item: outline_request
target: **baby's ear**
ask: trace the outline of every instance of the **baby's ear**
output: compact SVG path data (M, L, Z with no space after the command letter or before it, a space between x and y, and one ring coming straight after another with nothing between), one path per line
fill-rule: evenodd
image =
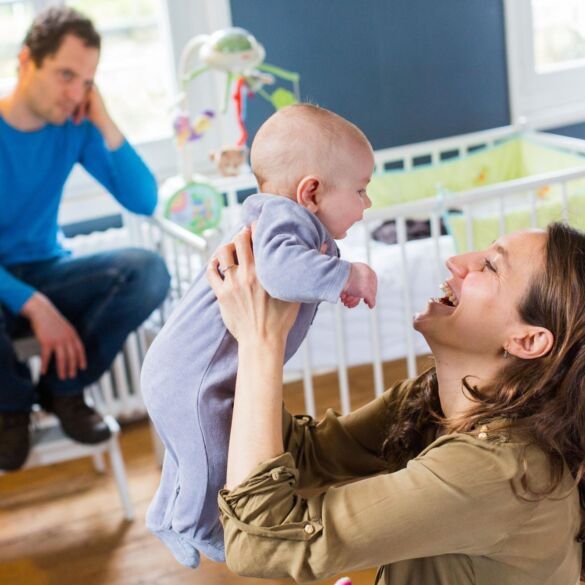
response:
M318 212L318 201L317 194L320 186L320 182L318 178L313 176L307 176L300 181L297 188L296 198L298 203L313 213Z

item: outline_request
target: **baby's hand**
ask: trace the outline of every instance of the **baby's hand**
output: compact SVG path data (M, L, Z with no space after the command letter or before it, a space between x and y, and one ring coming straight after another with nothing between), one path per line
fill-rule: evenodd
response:
M350 308L356 307L362 297L369 308L373 308L375 305L377 289L377 277L374 271L365 263L356 262L352 263L350 273L348 279L342 292L340 298L344 305Z
M361 297L357 297L351 296L347 293L346 292L342 292L340 296L340 299L343 304L348 308L352 308L356 307L359 303Z

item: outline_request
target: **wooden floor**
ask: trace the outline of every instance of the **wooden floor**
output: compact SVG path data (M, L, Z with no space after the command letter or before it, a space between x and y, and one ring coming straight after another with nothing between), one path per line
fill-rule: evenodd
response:
M86 459L9 474L0 477L0 585L181 585L189 583L204 585L281 585L290 581L248 579L232 575L225 566L204 559L199 569L193 571L180 566L161 543L145 529L144 520L146 509L158 484L160 470L153 453L149 425L144 422L125 426L122 435L122 447L129 477L130 490L136 513L136 520L131 523L124 521L115 485L110 473L102 476L96 474L90 460ZM372 368L360 367L351 370L352 409L373 398ZM317 406L320 414L329 406L339 410L339 400L336 394L337 375L321 376L316 386ZM290 411L302 412L302 391L300 383L286 385L285 398ZM403 363L393 363L384 368L386 385L405 375ZM353 585L371 585L375 574L374 569L352 575ZM322 581L329 584L336 580Z

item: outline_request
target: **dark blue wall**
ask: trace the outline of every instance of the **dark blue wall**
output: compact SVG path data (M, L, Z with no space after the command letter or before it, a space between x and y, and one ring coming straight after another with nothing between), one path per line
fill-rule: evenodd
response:
M585 139L585 123L579 123L552 130L552 132L566 136Z
M233 24L250 30L266 48L268 62L300 73L302 98L331 109L355 122L367 134L375 148L394 146L505 125L509 123L508 97L502 0L231 0ZM248 126L252 137L258 126L272 111L271 106L256 96L248 107Z

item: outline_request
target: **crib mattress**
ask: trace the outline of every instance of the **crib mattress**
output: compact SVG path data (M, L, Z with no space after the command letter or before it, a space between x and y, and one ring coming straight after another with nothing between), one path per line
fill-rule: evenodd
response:
M415 312L424 310L429 298L440 294L438 285L446 278L448 273L443 262L454 253L453 239L449 236L440 236L439 247L442 266L437 266L434 240L429 238L410 242L405 245L412 314L406 315L402 282L401 251L399 245L389 245L374 241L370 243L370 266L376 271L378 278L378 293L375 313L380 333L382 360L402 359L407 353L406 334L407 328L412 328L412 318ZM339 309L343 317L343 337L345 348L345 359L348 366L372 363L373 356L371 312L363 302L354 309L348 309L340 304ZM335 305L322 302L309 333L308 339L311 367L317 370L335 369L339 363L338 354L340 348L336 340ZM352 261L365 261L367 252L365 242L358 231L353 231L346 240L338 242L343 258ZM302 350L287 363L285 370L289 376L302 371L303 361ZM430 351L424 339L418 332L414 332L416 355L422 355Z

